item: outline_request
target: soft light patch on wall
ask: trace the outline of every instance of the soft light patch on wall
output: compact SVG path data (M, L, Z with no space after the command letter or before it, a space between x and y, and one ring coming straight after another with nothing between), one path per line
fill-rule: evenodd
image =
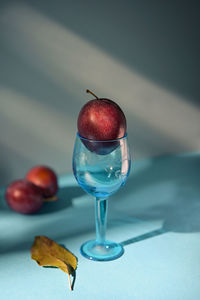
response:
M29 6L25 5L13 5L6 8L0 15L0 23L3 30L2 34L4 41L14 49L19 57L23 58L25 62L43 73L59 86L77 97L77 110L74 109L74 119L76 118L80 107L88 100L87 96L82 96L86 88L94 89L97 94L117 100L129 117L128 121L130 132L136 125L134 118L141 121L137 123L137 136L131 135L128 136L134 140L135 145L140 138L140 123L142 124L141 137L144 130L151 130L151 143L158 143L159 135L168 141L164 147L165 152L172 150L176 152L176 146L180 144L178 151L195 150L200 148L199 129L199 111L188 99L184 99L178 95L162 87L157 85L149 79L143 77L95 45L79 36L73 32L38 12ZM148 141L146 144L145 154L148 155ZM155 149L150 155L158 154ZM60 131L62 126L58 121ZM63 146L61 141L58 145ZM70 132L70 125L67 130ZM75 119L73 125L74 129Z

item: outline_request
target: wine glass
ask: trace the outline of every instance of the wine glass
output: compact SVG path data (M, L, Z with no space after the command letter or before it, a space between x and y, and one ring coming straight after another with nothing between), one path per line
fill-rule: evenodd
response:
M96 198L95 205L96 233L96 239L85 242L81 247L80 251L83 256L91 260L102 261L106 261L113 260L121 256L124 252L122 245L111 241L106 240L106 227L107 219L108 197L117 191L126 181L130 171L130 167L131 163L127 139L127 135L119 139L106 141L96 141L87 139L82 137L77 133L73 155L73 169L74 175L80 186L88 193Z

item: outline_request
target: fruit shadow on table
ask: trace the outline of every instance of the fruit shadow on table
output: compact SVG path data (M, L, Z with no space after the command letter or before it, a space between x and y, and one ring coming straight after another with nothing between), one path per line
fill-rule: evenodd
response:
M75 208L72 200L85 195L84 191L77 185L76 186L72 185L59 188L58 195L58 200L53 202L46 202L40 210L40 211L34 214L23 215L11 210L7 204L4 196L5 194L5 188L0 190L0 215L4 216L3 225L7 224L13 226L13 230L7 230L7 234L0 235L0 254L16 251L26 250L30 248L36 235L46 235L54 239L60 239L72 236L79 232L79 226L77 220L81 220L81 210ZM24 226L17 226L20 224L24 224ZM5 219L9 220L6 223Z
M108 228L119 227L123 236L123 224L128 224L132 229L133 235L125 237L121 242L125 246L168 232L172 232L187 233L200 231L200 201L199 197L200 193L200 187L199 183L200 173L200 155L188 155L186 156L167 156L154 158L150 160L146 160L133 164L132 172L125 186L121 189L109 199L108 222ZM2 192L0 206L1 214L7 215L11 223L16 224L14 231L0 237L0 254L30 249L35 235L45 235L55 240L59 243L62 239L69 240L69 245L64 245L70 248L70 239L79 236L95 232L94 215L94 202L91 196L87 196L83 190L77 185L60 188L58 196L59 200L54 203L46 203L40 212L34 215L21 215L14 212L9 209L6 204ZM152 231L145 232L138 236L134 234L135 226L137 220L150 222L155 220L162 220L162 226ZM25 225L20 228L17 227L18 222L23 223ZM77 199L80 205L75 205Z

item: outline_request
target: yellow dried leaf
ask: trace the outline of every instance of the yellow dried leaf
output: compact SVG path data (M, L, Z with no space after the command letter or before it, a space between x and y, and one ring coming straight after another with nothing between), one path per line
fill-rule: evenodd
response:
M70 251L59 245L54 241L44 236L36 236L33 244L31 250L31 258L37 262L40 266L54 266L59 268L63 271L68 274L69 277L70 289L72 289L71 281L70 279L70 275L76 276L75 275L75 271L77 267L77 259Z

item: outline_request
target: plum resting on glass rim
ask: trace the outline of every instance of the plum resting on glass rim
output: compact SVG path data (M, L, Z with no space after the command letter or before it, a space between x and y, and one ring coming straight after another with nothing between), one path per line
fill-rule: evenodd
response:
M84 138L94 141L110 141L115 140L121 138L125 136L127 127L126 123L126 119L124 114L118 104L111 100L103 98L99 98L94 94L88 90L86 91L90 93L96 97L97 99L91 100L84 105L79 113L77 125L79 135ZM89 150L97 152L103 152L101 154L106 154L106 142L103 147L105 151L102 148L102 143L88 143L84 142ZM109 153L111 151L107 149Z
M21 179L17 180L12 183L7 187L5 196L7 203L10 207L13 210L20 213L27 214L31 214L36 212L39 211L43 204L43 197L40 188L39 188L32 183L27 181L28 180Z
M113 101L108 99L95 99L86 103L81 110L79 114L78 121L78 131L80 136L90 140L101 141L113 140L121 138L125 135L126 131L126 119L124 114L120 107Z

